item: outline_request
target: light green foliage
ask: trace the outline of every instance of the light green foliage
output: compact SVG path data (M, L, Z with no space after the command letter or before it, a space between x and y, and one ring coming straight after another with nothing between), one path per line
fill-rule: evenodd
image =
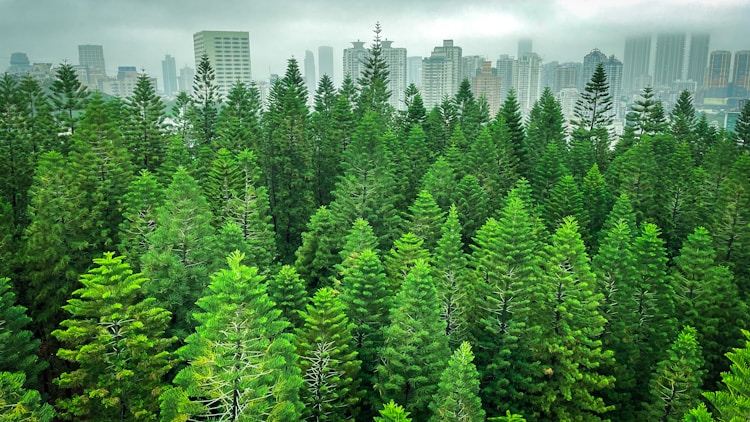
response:
M233 85L228 94L224 105L219 111L216 123L216 133L217 137L214 141L214 149L226 148L236 154L247 149L257 149L261 136L260 118L262 106L260 98L260 93L254 81L248 85L238 79Z
M485 415L479 395L479 374L473 362L474 356L469 342L463 342L448 361L448 367L442 372L437 392L431 406L433 413L432 421L469 422L481 422L485 420Z
M564 175L555 185L550 192L550 197L544 204L547 226L553 230L560 226L565 217L572 216L580 223L582 237L587 240L588 234L586 228L588 224L588 213L584 207L582 191L572 175Z
M21 373L3 372L0 372L0 421L5 422L48 422L52 421L55 415L54 408L47 403L43 403L40 394L35 390L30 390L23 388L26 381L25 374Z
M143 170L131 182L122 200L121 211L124 220L120 223L118 236L120 240L118 251L128 257L131 262L135 263L134 267L139 267L140 258L147 252L148 243L147 238L155 229L157 208L163 204L164 198L164 190L154 175L147 170Z
M352 332L355 326L346 316L345 307L333 289L329 288L319 289L305 311L300 312L300 318L304 321L304 325L296 331L296 344L299 357L298 364L305 384L301 391L302 400L305 404L308 417L312 420L345 421L352 417L361 393L358 391L360 363L353 342Z
M583 180L582 189L583 199L582 206L588 218L586 231L591 237L588 247L594 247L598 244L596 234L600 233L604 224L611 205L610 195L606 189L603 177L598 168L598 165L594 164L588 172L586 176Z
M51 93L50 97L57 120L61 132L67 132L71 136L77 127L77 122L80 117L80 113L86 106L90 94L86 86L82 85L79 80L72 65L64 62L56 71L55 75L55 79L50 87Z
M488 421L497 422L526 422L526 418L525 420L521 415L512 413L508 410L504 416L489 418Z
M0 372L18 372L23 374L26 380L26 386L37 386L37 375L46 365L46 361L38 362L37 355L40 341L34 338L32 333L27 327L32 320L26 314L26 308L16 303L16 296L11 290L10 280L6 278L0 278Z
M343 234L339 235L340 230L329 209L325 206L321 206L312 216L307 226L307 230L302 235L302 244L296 252L295 270L305 279L312 290L328 283L334 278L335 270L335 265L341 261L335 252L342 247L343 240Z
M546 202L550 197L553 188L564 175L568 174L568 169L565 167L563 153L557 143L549 143L534 169L534 173L530 180L536 201L540 203Z
M188 364L174 378L175 387L165 391L161 398L162 421L203 420L210 418L221 420L261 420L283 421L300 420L302 407L298 394L302 383L291 335L282 333L288 326L268 296L263 278L255 267L248 267L242 264L243 254L233 253L227 258L228 267L212 274L208 293L197 301L201 312L194 315L199 324L176 354Z
M410 422L413 420L407 416L410 416L410 412L405 411L403 407L397 404L392 400L390 402L383 405L383 409L379 411L381 417L375 417L374 420L376 422Z
M403 279L411 270L417 261L421 260L427 262L431 261L431 256L428 250L423 247L423 240L412 233L405 233L401 238L396 241L388 256L385 257L384 264L392 290L397 291L400 286Z
M134 164L138 169L144 169L154 173L162 165L166 156L166 144L167 134L165 128L165 106L147 74L140 73L133 94L126 101L127 118L124 133Z
M409 207L410 213L407 220L407 226L410 232L423 240L425 248L429 251L433 251L437 245L438 240L440 236L440 229L445 220L445 212L443 212L435 201L432 195L427 190L422 190L418 195L413 205Z
M444 156L440 156L430 167L422 180L422 188L433 196L433 198L443 211L447 211L451 205L453 200L455 187L457 180L454 170Z
M276 309L280 310L283 318L291 323L291 328L299 328L302 326L303 318L299 313L305 309L305 306L309 301L304 280L302 280L294 268L288 265L284 265L275 276L268 280L267 286L270 299L276 304Z
M533 106L526 124L526 136L520 150L523 166L520 170L521 175L527 178L532 178L534 169L544 153L548 144L554 143L561 147L565 145L565 130L564 125L565 121L559 103L549 88L545 87L540 98Z
M726 356L732 363L728 372L722 373L722 379L724 386L720 391L703 393L716 410L721 422L741 422L747 420L750 412L750 332L742 330L746 338L744 347L740 348L736 348L731 352L727 353Z
M147 420L155 418L159 410L158 397L164 386L164 377L174 364L169 348L176 338L167 338L164 334L172 315L158 306L153 298L143 298L140 292L147 280L140 274L134 274L127 263L110 252L93 260L97 266L79 278L83 287L73 292L73 297L64 308L72 317L59 324L63 327L51 333L64 345L56 352L59 358L76 364L75 369L61 374L55 381L61 388L73 390L68 398L57 399L57 405L64 419L101 421L124 420Z
M434 253L434 265L439 299L442 307L442 318L446 323L446 332L451 346L457 346L467 336L467 320L470 315L465 305L468 301L467 292L468 287L467 258L463 248L461 232L462 231L456 208L452 205L446 220L441 229L442 235L438 241Z

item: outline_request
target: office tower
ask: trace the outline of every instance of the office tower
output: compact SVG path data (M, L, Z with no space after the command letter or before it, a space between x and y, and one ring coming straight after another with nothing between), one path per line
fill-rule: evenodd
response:
M165 59L162 61L163 83L163 91L164 95L170 97L176 94L178 89L177 78L177 73L175 61L173 57L169 55L165 55Z
M513 69L513 88L515 91L521 111L525 114L527 114L541 95L541 59L536 53L528 53L516 60Z
M195 73L194 69L187 66L180 69L178 81L179 91L184 92L189 95L192 95L192 90Z
M388 89L391 93L389 100L389 104L393 107L398 110L405 108L405 92L407 84L407 52L406 48L398 48L392 47L393 41L387 40L381 41L381 53L389 71L389 76Z
M622 118L624 115L624 111L621 106L621 101L622 97L623 63L616 59L614 55L611 55L603 64L609 86L609 94L612 99L613 109L613 114L615 118Z
M78 45L79 57L79 65L85 69L86 75L85 81L87 85L98 89L99 82L106 79L106 69L102 45Z
M528 38L523 38L518 41L517 57L520 58L527 54L532 52L533 51L532 46L532 40Z
M249 33L242 31L199 31L193 37L196 69L203 55L207 56L215 72L216 78L216 83L220 95L225 98L235 83L240 81L247 85L252 84L251 61L249 43Z
M705 89L706 91L705 98L721 98L726 97L728 93L731 55L729 51L719 50L710 52L708 67L706 71Z
M744 50L735 52L733 79L732 80L733 90L732 97L743 97L747 98L750 94L750 50Z
M509 92L512 87L513 79L513 75L514 59L507 55L501 55L498 59L496 63L497 74L500 78L502 83L501 94L502 101L504 102L507 97Z
M27 53L18 52L12 53L10 61L10 66L7 70L8 74L21 75L28 74L32 72L32 67L26 54Z
M485 60L484 56L473 55L469 56L462 56L462 70L461 81L466 78L471 82L473 78L477 75L477 73L483 66Z
M580 96L580 93L578 89L574 87L570 88L564 88L557 94L557 98L559 102L561 107L561 111L566 121L571 121L575 116L575 106Z
M626 38L624 55L623 70L623 91L629 95L635 92L639 92L646 86L650 85L649 69L651 49L651 35L646 35L642 36L632 36Z
M685 53L685 33L676 33L672 34L657 34L656 45L654 76L654 88L670 88L673 82L682 78L684 57Z
M475 76L471 79L472 90L475 98L485 97L489 106L489 111L491 116L495 116L502 104L501 92L502 84L501 78L497 75L497 69L492 68L492 61L484 61L481 67Z
M552 89L553 93L556 94L562 90L568 88L578 88L578 67L573 63L565 63L556 67L553 80Z
M556 70L559 66L559 63L556 61L551 61L553 62L546 63L541 66L541 87L543 91L545 87L546 88L553 89L554 81Z
M703 86L705 79L705 71L708 60L710 38L710 34L691 34L688 52L688 62L683 79L695 81L699 89Z
M314 54L310 51L306 50L305 54L304 65L304 73L305 83L307 87L309 94L309 101L311 104L314 97L317 86L318 81L316 77L316 73L315 62Z
M446 95L450 97L454 96L459 89L461 80L462 51L461 47L454 46L453 40L444 40L442 46L435 46L429 58L423 58L422 71L423 99L426 108L430 109L441 102Z
M327 46L320 46L318 49L318 62L319 76L321 79L323 75L328 75L334 84L335 86L334 75L334 68L333 51L333 47Z
M600 63L604 63L607 59L607 56L598 49L596 48L584 57L583 64L583 88L585 89L586 84L590 82L593 75L596 69Z
M414 84L417 88L421 88L422 58L421 56L412 56L407 58L407 86L410 84Z
M103 80L99 82L99 89L104 93L111 96L117 96L121 98L127 98L132 96L138 84L140 74L137 70L136 66L119 66L116 77ZM156 89L156 77L149 77L149 81L155 91Z
M363 67L363 65L369 54L368 50L364 46L365 42L357 41L352 43L353 47L344 49L343 54L343 73L345 78L348 74L352 80L356 81L360 78Z

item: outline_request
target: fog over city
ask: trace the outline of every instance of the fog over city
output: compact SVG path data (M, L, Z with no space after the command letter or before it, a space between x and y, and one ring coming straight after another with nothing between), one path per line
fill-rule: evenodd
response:
M406 47L409 56L429 56L431 50L445 39L453 39L466 55L482 55L493 61L501 54L515 55L518 38L527 37L533 39L533 49L545 61L578 61L594 47L622 59L626 35L672 31L711 32L710 50L722 49L732 51L747 49L747 36L750 25L750 0L634 0L606 1L564 0L424 1L384 0L378 1L311 0L260 1L234 0L215 2L192 0L125 0L116 2L96 0L0 0L0 71L5 70L13 52L25 52L31 62L78 63L78 44L103 45L108 74L115 74L118 66L135 66L161 79L161 61L167 53L176 58L177 66L194 66L193 33L203 30L249 31L253 79L267 79L271 73L283 73L288 59L294 57L301 61L306 50L316 51L319 45L333 46L337 78L341 75L341 51L358 39L370 43L375 22L381 22L383 37L394 41L394 47Z

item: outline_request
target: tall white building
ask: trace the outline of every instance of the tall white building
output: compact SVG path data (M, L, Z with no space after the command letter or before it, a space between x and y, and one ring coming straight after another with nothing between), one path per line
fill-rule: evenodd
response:
M541 95L541 59L536 53L529 53L517 59L514 64L513 71L513 85L518 101L522 113L527 114Z
M501 55L496 62L497 75L501 80L501 101L505 101L511 88L512 88L514 60L511 56L505 55Z
M407 58L407 86L410 84L414 84L416 87L421 89L422 81L421 82L422 72L422 56L412 56Z
M438 46L433 49L430 57L423 59L422 72L422 88L425 107L429 109L442 102L444 96L452 96L457 93L461 83L462 67L462 48L454 45L453 40L444 40L442 46Z
M163 92L165 96L170 97L176 93L178 89L178 84L176 64L175 60L172 56L167 54L162 62L163 88Z
M184 92L189 95L192 95L192 86L194 78L195 73L194 69L187 66L184 67L179 70L178 85L179 91Z
M321 79L324 75L328 75L335 84L334 75L333 47L329 46L320 46L318 49L318 62L319 76Z
M220 95L225 98L235 83L240 81L248 85L252 84L251 61L249 43L249 33L242 31L202 31L194 34L193 38L194 42L195 63L197 68L203 55L207 55L216 75L216 82Z
M396 48L392 47L393 41L387 40L381 41L381 53L389 71L389 77L388 90L392 93L389 101L390 105L396 109L405 109L405 92L407 85L407 52L406 48Z
M625 93L630 94L641 91L646 86L651 85L651 79L649 71L651 50L651 35L630 36L625 40L623 79L623 86Z
M603 64L609 86L609 93L612 100L614 114L616 119L624 117L624 111L621 104L623 93L622 87L623 83L623 63L616 59L614 55L611 55Z
M364 67L364 64L369 54L368 50L364 46L365 42L359 41L352 42L353 47L344 49L343 54L343 71L344 79L348 74L354 82L358 80Z

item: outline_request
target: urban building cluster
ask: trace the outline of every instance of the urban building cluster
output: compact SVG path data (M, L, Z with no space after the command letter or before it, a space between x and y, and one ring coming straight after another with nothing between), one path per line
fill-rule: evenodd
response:
M404 107L404 91L409 84L414 84L421 92L425 106L431 108L457 92L463 79L469 79L475 96L485 96L491 113L495 114L513 88L522 111L527 114L546 86L558 97L566 119L573 116L575 104L598 65L602 64L607 75L616 131L623 127L629 104L636 100L644 87L650 86L668 109L682 90L692 92L697 107L712 116L737 110L741 102L750 95L750 50L736 51L710 50L710 33L664 33L626 37L623 60L595 48L583 57L582 62L543 62L543 58L533 51L532 39L520 39L516 56L504 54L495 59L477 55L463 55L463 49L452 40L444 40L426 57L407 55L407 48L394 46L394 40L382 40L382 56L389 68L390 105L399 110ZM205 54L213 65L220 94L225 96L236 81L253 82L248 31L200 31L193 35L195 63ZM139 71L134 66L120 66L116 75L106 75L103 45L78 45L79 63L74 66L81 82L108 95L127 97L133 92ZM334 77L334 48L320 45L316 54L308 49L301 67L312 101L317 83L324 74ZM172 97L181 91L191 93L194 69L188 66L177 69L175 58L167 54L162 62L162 77L158 89L166 97ZM358 40L342 51L342 72L356 81L370 52L368 43ZM29 74L41 80L51 78L55 67L50 63L31 63L25 53L13 53L7 72L17 74ZM263 100L278 75L271 75L268 80L255 80ZM720 117L713 120L723 124ZM158 81L152 77L155 88Z

